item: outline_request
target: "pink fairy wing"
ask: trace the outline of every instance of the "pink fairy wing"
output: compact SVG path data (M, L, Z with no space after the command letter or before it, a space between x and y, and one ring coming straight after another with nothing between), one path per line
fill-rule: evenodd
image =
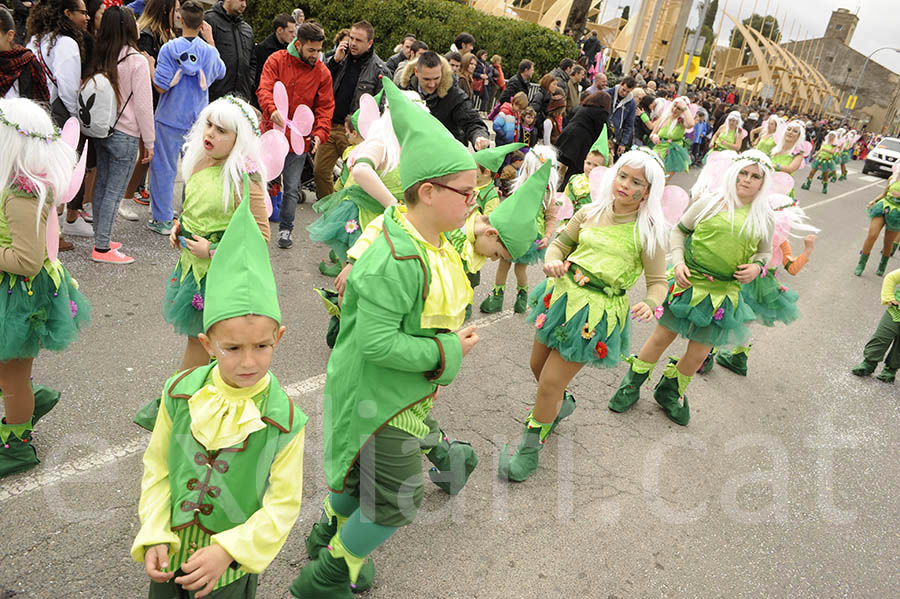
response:
M696 117L696 115L700 108L700 106L696 104L689 104L689 109L691 113L692 117Z
M556 195L556 199L558 204L557 215L557 219L561 221L569 219L574 215L574 207L570 199L567 194L558 192Z
M798 153L803 153L804 157L808 157L812 150L812 143L809 141L803 141L796 147L800 151L795 150L795 154Z
M703 174L707 177L708 185L708 189L712 190L721 186L724 180L725 173L731 165L736 152L728 151L711 152L708 157L706 166L704 167Z
M78 120L74 117L70 117L65 123L61 131L61 139L68 145L73 148L77 148L77 146L80 134L80 126Z
M261 138L261 157L266 173L266 177L270 180L277 178L283 169L285 157L290 149L287 140L281 132L273 129L263 134Z
M288 118L288 109L289 107L287 91L285 85L280 81L276 81L273 90L273 99L277 110L281 116L286 121ZM284 127L275 126L277 130L284 131Z
M670 226L674 226L680 221L683 214L689 203L689 194L679 186L669 185L664 188L661 202L664 216L667 222Z
M47 220L46 231L46 246L48 258L52 261L56 259L57 257L59 245L59 221L55 212L55 210L52 210Z
M289 125L290 131L291 142L290 144L291 148L295 154L299 155L305 153L306 144L304 136L299 133L297 129Z
M364 138L366 138L370 127L380 116L379 108L373 97L369 94L363 94L360 98L360 116L358 120L359 133Z
M304 137L309 135L313 126L315 118L313 112L308 106L301 104L296 108L290 123L292 129L294 129Z
M589 176L589 180L590 194L593 201L595 201L599 198L603 175L609 169L606 167L598 166L593 168Z
M790 174L782 172L775 172L773 179L772 192L778 194L786 194L790 192L794 185L794 179Z
M57 205L61 203L65 204L72 200L78 192L81 186L84 177L88 150L89 141L86 141L80 158L72 174L68 188L61 200L56 202Z

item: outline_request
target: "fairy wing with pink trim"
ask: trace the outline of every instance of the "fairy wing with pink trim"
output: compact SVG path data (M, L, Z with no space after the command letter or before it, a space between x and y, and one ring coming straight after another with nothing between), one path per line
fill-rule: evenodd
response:
M70 179L68 187L64 194L54 193L54 206L66 204L72 200L80 189L84 178L89 141L86 141L81 154ZM46 229L46 247L48 257L51 261L57 259L59 244L59 223L54 211L47 220ZM70 117L63 126L61 133L61 140L74 149L77 148L80 132L80 126L76 118Z
M557 220L560 222L570 219L574 214L574 207L568 195L562 192L556 192L557 212Z
M684 212L690 203L690 199L688 193L680 187L675 185L667 185L664 189L661 200L662 210L666 221L669 226L673 227L679 223Z
M288 120L289 103L286 88L281 81L276 81L273 90L273 99L277 110L285 121L285 125L290 131L290 148L298 155L303 154L306 148L305 137L309 135L312 129L315 118L311 109L307 105L300 104ZM284 132L286 127L274 125L277 130Z
M365 139L371 126L381 115L378 105L373 96L369 94L363 94L360 98L359 102L360 114L358 121L359 134Z
M590 193L592 201L596 201L600 196L600 191L604 174L608 169L607 167L597 166L592 169L588 177Z

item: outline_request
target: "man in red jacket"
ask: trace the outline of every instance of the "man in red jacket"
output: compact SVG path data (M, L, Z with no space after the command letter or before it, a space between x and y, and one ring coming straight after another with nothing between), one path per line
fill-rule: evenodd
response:
M257 96L263 114L262 127L265 132L273 127L273 122L280 126L293 114L296 107L302 104L309 106L316 118L307 144L308 151L300 156L290 151L286 157L283 172L283 198L280 216L278 245L285 250L292 245L291 236L297 204L302 197L300 193L301 177L307 154L315 154L318 146L328 140L335 103L330 70L318 59L324 39L324 32L319 24L312 22L305 22L297 27L296 39L286 49L275 52L267 60L262 70ZM287 89L289 105L287 115L282 115L276 110L273 97L274 84L280 80Z

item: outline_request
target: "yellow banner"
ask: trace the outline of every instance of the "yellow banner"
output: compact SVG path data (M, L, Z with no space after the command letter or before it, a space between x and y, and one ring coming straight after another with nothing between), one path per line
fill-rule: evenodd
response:
M687 73L686 84L692 84L697 77L699 72L701 57L699 56L694 56ZM684 72L684 68L687 68L689 55L685 53L682 69L682 73Z

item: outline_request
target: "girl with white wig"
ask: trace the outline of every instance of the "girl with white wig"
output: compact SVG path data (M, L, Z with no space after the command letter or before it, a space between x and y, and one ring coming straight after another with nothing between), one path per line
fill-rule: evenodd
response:
M741 287L759 276L772 253L774 214L768 201L774 170L768 157L756 150L749 150L739 155L726 173L723 187L707 193L686 210L670 238L671 261L674 265L674 283L659 314L658 326L636 356L631 359L631 368L610 402L610 409L623 412L639 399L640 386L647 380L660 357L679 334L689 340L686 353L675 363L668 364L654 390L654 397L672 421L684 426L689 422L690 412L685 390L713 346L746 344L749 338L747 323L755 319L754 313L741 298Z
M741 148L743 140L746 135L746 131L742 128L743 124L743 120L739 111L732 111L710 140L710 145L711 151L723 151L730 150L739 152Z
M0 209L0 361L0 388L5 409L0 428L0 477L29 469L39 462L31 439L34 426L58 401L60 393L31 382L32 365L40 350L62 351L75 340L79 331L89 321L90 303L78 290L78 284L56 257L55 242L59 239L56 206L66 200L75 165L75 150L63 140L48 114L41 106L27 99L0 99Z
M840 143L839 137L836 131L830 131L813 159L810 163L811 169L806 182L800 187L805 190L809 190L813 179L817 171L821 170L823 184L822 193L827 194L829 177L832 181L836 180L836 168L839 163Z
M694 127L694 119L690 109L690 100L683 95L674 99L668 106L651 134L650 138L654 145L653 149L659 156L663 162L667 178L674 172L688 172L690 165L690 154L684 146L685 130Z
M895 167L884 192L869 202L867 206L870 222L869 230L861 250L858 264L854 272L856 276L861 276L868 260L869 256L882 229L885 229L881 260L876 271L876 276L883 276L888 260L895 250L894 243L900 235L900 167Z
M771 150L776 144L776 138L779 127L784 123L777 115L773 114L767 118L761 126L754 129L750 132L751 141L754 147L765 154L771 156Z
M162 308L164 317L177 333L188 337L180 370L208 364L209 356L196 336L203 331L203 311L206 277L213 253L239 203L248 200L254 217L267 242L270 235L265 187L268 175L265 171L258 118L248 103L232 96L226 96L211 103L201 112L186 139L182 170L186 177L184 204L180 220L175 220L169 237L172 248L180 251L180 256L166 286Z
M530 364L538 386L537 397L516 452L508 457L505 447L500 456L500 475L514 481L524 481L536 470L541 447L555 426L575 410L575 400L565 388L585 364L603 368L615 367L630 350L632 320L649 321L666 296L665 256L668 231L662 206L665 178L661 160L648 149L628 151L610 168L603 173L598 186L592 186L592 202L579 210L547 250L544 267L547 278L534 289L529 298L531 310L527 320L534 323L536 330ZM646 298L630 306L627 294L643 273L647 289Z

